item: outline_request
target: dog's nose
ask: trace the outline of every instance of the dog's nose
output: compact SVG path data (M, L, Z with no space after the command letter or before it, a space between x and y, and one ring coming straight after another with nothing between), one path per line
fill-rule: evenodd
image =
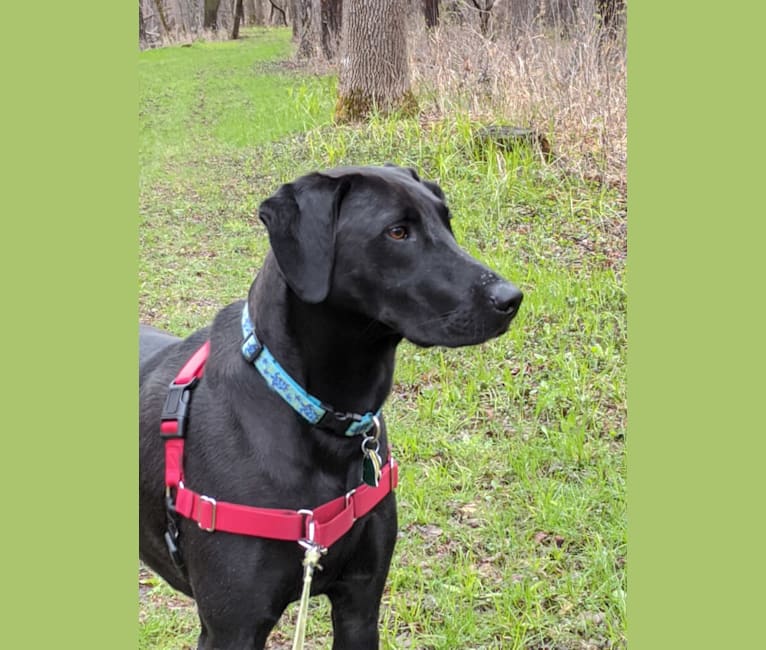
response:
M523 298L523 294L519 289L509 282L497 282L490 286L488 292L490 301L496 310L510 315L515 314L521 304Z

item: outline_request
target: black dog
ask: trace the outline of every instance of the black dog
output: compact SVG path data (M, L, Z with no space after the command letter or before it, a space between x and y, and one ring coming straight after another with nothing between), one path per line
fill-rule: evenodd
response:
M221 309L211 326L183 340L142 325L140 338L140 556L175 588L196 599L201 625L198 649L261 648L286 606L301 595L303 549L296 543L209 530L216 525L173 516L173 491L165 492L165 459L160 424L170 381L200 346L209 339L209 359L189 405L183 462L184 481L201 495L235 504L298 511L340 498L360 486L365 458L369 477L372 464L360 447L361 437L346 435L348 423L366 421L366 438L374 421L383 467L389 462L385 425L374 417L391 390L396 345L404 338L420 346L462 346L480 343L505 332L522 302L522 292L461 250L454 238L444 195L436 184L420 180L413 170L390 166L378 168L345 168L310 174L284 186L260 205L259 216L266 225L272 248L249 291L248 299ZM328 549L310 593L328 595L332 605L334 649L377 649L379 606L396 538L396 504L391 492ZM313 425L267 384L266 379L243 354L242 308L255 326L257 337L296 383L323 402L345 409Z

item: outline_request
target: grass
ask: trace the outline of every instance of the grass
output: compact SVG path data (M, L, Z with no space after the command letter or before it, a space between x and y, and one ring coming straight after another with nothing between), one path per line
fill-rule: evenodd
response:
M197 42L185 47L173 47L146 51L139 56L139 114L140 122L139 159L142 181L153 176L160 161L186 161L191 156L218 154L233 148L256 145L277 139L289 133L308 129L323 120L327 124L335 83L334 79L304 76L299 80L280 64L290 55L290 43L283 30L262 29L249 29L243 41Z
M626 200L618 190L542 161L533 151L506 152L476 147L472 135L477 125L468 112L454 111L430 120L377 118L360 127L333 127L330 121L335 79L312 76L279 62L289 55L288 30L247 30L243 40L148 51L140 54L140 311L141 319L182 335L206 324L225 303L244 297L267 249L266 233L256 216L257 204L283 183L305 172L334 165L394 162L411 166L443 186L453 211L456 236L466 249L517 283L525 293L524 305L509 334L482 346L457 350L421 349L405 342L400 348L393 392L385 409L400 466L400 535L382 607L381 638L382 648L497 648L587 650L625 647L625 416L626 294L625 290ZM140 568L140 649L196 647L195 605ZM309 648L331 647L329 607L325 599L313 599L308 631ZM295 612L291 606L272 636L269 648L288 648Z

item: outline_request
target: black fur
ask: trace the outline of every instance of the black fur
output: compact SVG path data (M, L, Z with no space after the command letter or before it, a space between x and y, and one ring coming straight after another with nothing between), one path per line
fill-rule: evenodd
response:
M420 346L459 346L475 344L505 333L521 302L521 292L464 252L454 240L442 189L407 169L388 166L379 168L345 168L307 175L279 189L259 209L273 246L248 293L249 310L259 336L283 366L307 391L339 409L361 413L378 410L391 390L396 346L404 337ZM265 385L261 375L241 357L240 302L221 309L211 326L183 340L142 325L140 331L140 556L175 588L197 600L201 626L198 649L260 649L286 606L300 596L303 550L296 544L200 530L193 521L180 520L180 541L185 567L179 571L172 562L163 539L166 524L163 443L159 435L160 414L170 381L195 350L209 337L212 347L205 374L192 396L184 462L187 487L216 499L248 505L292 509L311 508L344 494L359 485L362 457L359 438L348 439L310 425ZM392 493L330 549L314 579L312 594L328 594L332 604L334 649L377 650L379 605L397 534L395 497ZM384 422L380 450L388 449Z

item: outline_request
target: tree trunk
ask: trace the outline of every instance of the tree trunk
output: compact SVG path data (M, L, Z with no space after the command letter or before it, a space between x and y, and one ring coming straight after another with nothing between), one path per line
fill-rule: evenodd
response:
M482 10L480 14L480 31L483 36L487 37L489 33L489 28L490 14L487 10Z
M244 23L247 25L261 24L258 18L258 14L260 9L259 5L260 3L256 0L244 0L243 13L244 11Z
M239 33L240 23L244 18L244 13L243 0L236 0L235 12L234 19L234 23L232 31L232 40L238 39Z
M278 12L280 18L278 19L284 26L288 26L286 11L287 10L272 0L270 0L271 9L270 14L269 20L273 25L275 22L275 12ZM293 25L293 33L295 37L295 22Z
M339 72L338 95L335 112L336 120L343 122L362 119L375 110L387 113L398 110L411 114L417 111L417 103L411 91L406 32L404 0L345 0L343 11L343 36Z
M297 56L300 59L308 59L312 58L316 55L317 49L318 16L319 12L318 0L296 0L294 3L294 32L297 36L298 43Z
M475 7L479 10L480 28L481 33L484 37L488 37L490 34L490 29L491 11L494 5L495 0L472 0Z
M323 53L326 59L330 60L334 59L339 49L342 24L342 0L321 0L321 44Z
M439 20L439 0L423 0L423 9L426 26L429 30L438 26Z
M205 29L217 30L217 15L219 6L221 0L204 0L204 21L203 25Z
M139 0L139 44L146 42L146 35L143 16L142 6Z

